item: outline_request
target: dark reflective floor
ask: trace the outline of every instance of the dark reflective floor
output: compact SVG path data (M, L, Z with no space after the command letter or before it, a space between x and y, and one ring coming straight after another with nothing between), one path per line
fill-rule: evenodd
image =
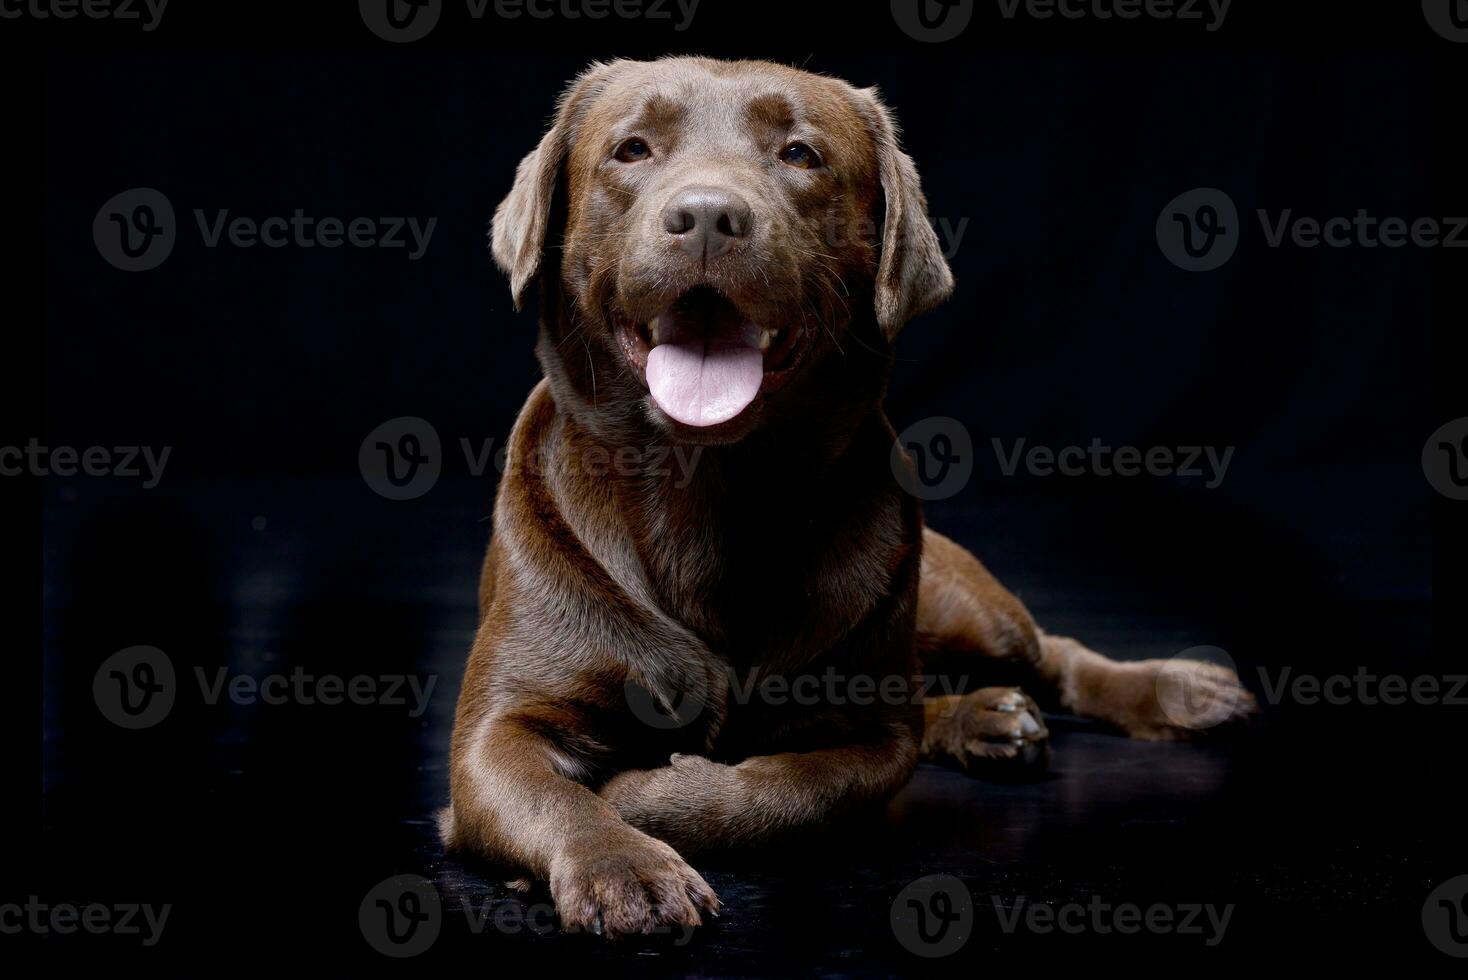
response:
M48 489L47 827L42 858L50 901L170 904L170 917L156 946L115 935L52 936L42 942L53 955L188 961L205 951L249 962L367 967L386 963L366 942L357 913L369 891L392 875L422 874L442 899L440 934L417 964L463 961L491 972L530 963L547 972L590 965L610 973L883 975L1013 964L1159 957L1249 963L1287 948L1330 962L1388 950L1397 961L1452 965L1423 935L1422 905L1436 884L1468 872L1460 812L1462 714L1468 706L1307 704L1283 695L1240 737L1194 745L1127 742L1074 719L1054 718L1055 760L1048 778L1026 785L998 784L926 766L882 814L781 850L697 862L725 902L725 915L700 934L609 946L595 937L543 934L546 896L510 893L495 870L443 859L431 819L447 795L445 761L460 668L473 630L472 587L487 532L487 484L447 479L424 500L400 505L373 497L358 480L285 477L255 484L191 479L152 499L81 484ZM1283 547L1253 581L1228 586L1218 569L1237 568L1268 539L1246 525L1199 531L1217 544L1216 567L1144 568L1170 551L1161 534L1135 534L1132 552L1112 553L1106 536L1159 520L1112 502L1102 523L1071 501L993 499L980 508L934 507L933 521L973 545L1054 630L1072 632L1121 657L1165 656L1202 643L1226 646L1262 697L1289 675L1353 673L1360 664L1410 677L1453 674L1428 648L1430 610L1408 540L1395 558L1362 556L1376 576L1355 590L1277 592L1300 568ZM137 644L164 650L177 675L177 700L162 723L130 732L103 717L93 679L106 657ZM937 873L957 877L970 897L969 938L952 954L931 960L900 940L892 910L909 884ZM375 703L331 705L290 693L277 705L215 691L217 683L295 675L370 679ZM1110 928L1127 905L1174 920L1131 935ZM1066 930L1032 918L1037 905L1068 915Z

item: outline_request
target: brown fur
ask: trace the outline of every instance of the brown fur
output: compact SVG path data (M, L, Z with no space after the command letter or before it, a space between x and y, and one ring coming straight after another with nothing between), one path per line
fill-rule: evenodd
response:
M512 435L480 590L481 620L464 679L452 743L452 806L440 820L446 844L548 880L564 925L623 934L698 923L718 899L683 857L701 848L759 844L811 829L895 793L919 760L1042 767L1050 749L1038 707L1018 690L994 688L929 701L900 697L796 705L738 692L747 680L836 675L913 683L922 654L957 651L1017 664L1043 696L1147 738L1174 732L1154 701L1156 664L1116 664L1071 641L1046 636L968 551L922 527L919 505L893 481L887 458L895 436L881 408L896 334L907 320L944 299L953 283L930 226L916 170L876 92L770 63L675 59L595 65L572 85L494 220L493 245L519 306L540 282L542 383L532 392ZM691 432L659 414L615 323L645 320L694 286L713 286L756 322L790 329L799 352L786 380L717 432ZM655 217L670 194L694 181L734 188L753 205L755 230L728 255L698 264L671 246ZM634 691L671 706L690 694L699 709L680 727L650 726L632 708ZM648 462L669 445L701 453L686 485ZM795 172L774 161L791 138L816 146L824 166ZM655 164L615 162L613 150L628 135L648 141ZM600 465L630 447L630 466Z

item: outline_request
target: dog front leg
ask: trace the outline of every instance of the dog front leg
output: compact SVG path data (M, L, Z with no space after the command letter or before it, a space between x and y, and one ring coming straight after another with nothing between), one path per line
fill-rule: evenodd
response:
M616 776L599 791L628 824L664 841L686 855L702 849L763 844L801 830L821 827L842 813L891 796L909 779L917 760L917 739L907 727L895 724L873 741L825 750L752 757L730 766L698 756L674 754L668 766L653 770L627 771Z
M563 927L622 935L701 925L700 910L717 913L718 899L704 880L668 845L625 823L611 804L562 772L568 762L528 725L513 717L490 719L475 742L456 748L452 789L453 805L440 821L449 850L469 850L489 859L524 868L548 882Z

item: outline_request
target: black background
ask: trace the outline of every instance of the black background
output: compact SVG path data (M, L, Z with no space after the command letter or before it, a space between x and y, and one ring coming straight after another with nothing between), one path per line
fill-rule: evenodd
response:
M783 60L884 90L924 179L933 215L965 230L953 257L957 295L904 333L888 409L896 426L951 415L974 435L978 473L960 495L928 506L929 522L976 550L1045 622L1122 657L1167 656L1200 644L1226 648L1258 691L1257 671L1461 673L1453 575L1460 514L1423 479L1422 444L1439 424L1462 415L1460 255L1446 250L1268 247L1255 212L1414 218L1466 214L1451 137L1462 126L1460 70L1468 51L1431 33L1416 3L1275 5L1236 0L1221 31L1175 22L1004 21L985 3L961 39L930 47L900 33L886 6L703 2L687 32L648 22L471 21L454 2L429 39L390 46L366 31L353 3L278 6L174 1L155 33L111 23L0 21L18 97L15 126L34 137L14 184L21 211L10 295L40 302L41 319L19 314L4 445L170 446L173 454L159 488L119 479L4 480L14 530L17 690L44 690L29 783L45 793L24 818L41 834L11 892L71 901L172 901L177 918L151 958L236 957L370 958L354 920L365 889L393 872L428 873L451 900L494 893L477 869L441 864L427 819L447 795L443 763L495 478L470 473L458 441L501 443L536 376L533 309L517 316L485 246L488 220L566 80L595 58L689 52ZM1240 921L1217 956L1247 957L1281 939L1318 958L1348 956L1367 933L1397 957L1435 957L1415 919L1431 887L1468 869L1453 823L1462 708L1312 707L1284 702L1242 740L1220 746L1134 746L1061 723L1055 779L1038 790L992 787L926 768L883 827L770 867L744 857L713 866L733 918L690 950L639 958L584 943L455 935L430 955L504 967L521 959L722 972L902 970L917 965L885 932L886 907L907 880L938 871L1060 902L1083 896L1240 902ZM91 675L109 654L137 643L162 647L179 666L437 675L433 708L420 720L380 708L182 706L159 728L131 734L108 727L91 702ZM193 209L247 216L438 218L427 254L415 263L401 250L204 247ZM1226 479L1007 477L989 446L1007 444L1236 447ZM92 218L112 195L140 185L164 191L180 216L179 243L161 269L128 275L104 263L92 242ZM445 442L444 478L422 499L396 503L374 495L357 471L358 446L373 427L401 415L428 419ZM1166 202L1200 185L1225 189L1244 218L1239 253L1215 273L1182 272L1160 253L1153 228ZM957 958L1147 952L1147 941L1003 936L990 926ZM39 944L57 954L138 955L122 938L52 937Z

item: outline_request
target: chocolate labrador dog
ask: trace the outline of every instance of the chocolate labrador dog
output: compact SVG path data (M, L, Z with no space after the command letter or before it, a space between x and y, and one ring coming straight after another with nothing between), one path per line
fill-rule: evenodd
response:
M541 382L531 393L511 437L480 589L481 619L460 696L452 745L452 804L440 817L446 847L512 866L549 883L563 926L623 935L698 924L719 900L684 858L699 849L773 842L892 796L922 759L968 767L1043 767L1049 738L1036 702L1012 686L927 696L920 664L939 655L1008 664L1043 701L1145 738L1169 738L1194 728L1189 711L1247 713L1252 704L1232 673L1203 663L1180 665L1188 696L1165 705L1158 682L1176 662L1113 662L1072 640L1047 635L967 550L923 527L919 502L901 489L890 461L896 436L881 407L899 329L949 295L954 282L931 226L914 161L899 147L897 125L875 91L771 63L672 58L593 65L568 88L540 145L526 157L493 223L493 251L519 308L539 284Z

